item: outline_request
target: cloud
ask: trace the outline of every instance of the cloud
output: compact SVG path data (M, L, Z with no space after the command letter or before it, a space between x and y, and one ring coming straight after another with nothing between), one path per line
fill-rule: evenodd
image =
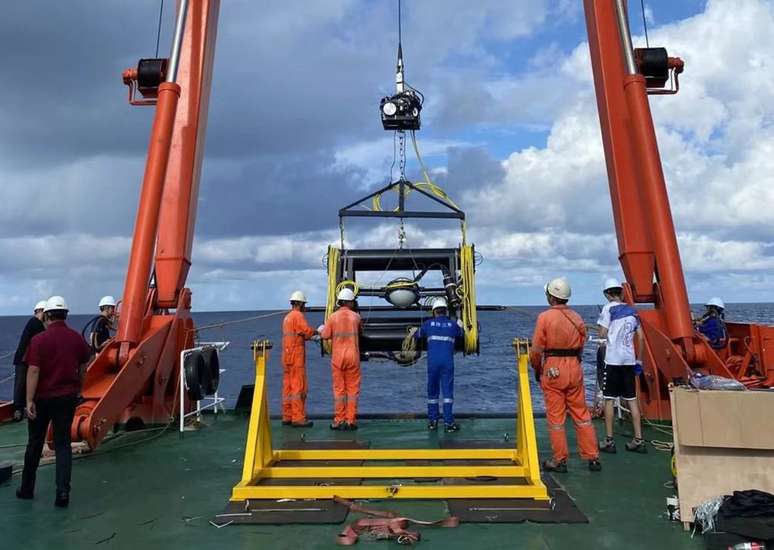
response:
M395 50L395 15L392 3L327 0L305 4L303 18L294 2L233 0L222 4L193 265L189 281L197 310L284 305L287 293L300 285L321 301L325 286L321 260L328 243L338 241L337 210L389 179L393 139L381 129L376 107L380 96L392 92ZM409 81L427 94L420 145L437 181L467 211L470 236L486 259L478 269L481 301L539 303L542 283L551 274L566 274L574 280L578 301L595 302L602 277L618 272L616 245L588 53L577 2L428 0L406 4L404 35ZM0 91L0 157L4 196L0 206L0 313L25 313L40 294L58 292L71 296L77 312L91 310L99 295L120 293L153 110L128 107L119 73L154 49L157 1L105 5L75 0L65 6L15 3L0 24L0 54L6 74L14 75ZM774 61L764 53L774 49L774 7L764 0L708 1L702 12L678 21L654 20L649 38L687 61L678 96L652 98L651 103L691 296L720 292L732 299L772 299L771 271L774 191ZM453 246L460 239L456 224L407 223L411 245ZM398 242L396 224L347 223L349 244L380 247ZM165 11L162 51L168 46L172 11ZM416 162L409 161L408 175L418 177ZM745 32L718 33L731 27Z

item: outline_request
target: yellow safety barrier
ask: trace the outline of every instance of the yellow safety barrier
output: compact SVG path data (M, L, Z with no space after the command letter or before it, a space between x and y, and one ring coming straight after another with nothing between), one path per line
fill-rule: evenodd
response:
M270 345L268 341L254 342L254 354L256 370L254 395L248 430L242 479L232 490L231 501L242 501L253 499L331 499L335 496L350 499L440 499L463 498L528 498L538 500L549 500L547 489L540 479L536 438L529 382L528 363L529 341L516 339L513 343L516 352L519 385L515 443L513 448L471 449L362 449L336 450L275 450L272 446L266 379L266 367ZM402 485L393 480L424 478L475 478L479 476L492 476L500 478L521 478L522 484L477 483L465 485L423 483ZM362 478L391 480L391 484L318 486L320 478ZM320 465L320 461L334 461L355 460L367 461L370 465L346 466ZM441 461L438 465L422 466L394 465L394 462L411 460ZM458 460L500 461L501 464L456 465L445 462ZM261 479L293 479L295 483L284 485L261 485ZM306 463L302 466L278 466L281 461L292 461ZM309 480L298 486L298 480ZM392 462L388 465L379 462Z

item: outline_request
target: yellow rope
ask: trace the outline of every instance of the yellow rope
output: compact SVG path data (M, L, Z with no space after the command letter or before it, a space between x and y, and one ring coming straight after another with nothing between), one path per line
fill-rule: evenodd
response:
M350 280L343 280L336 285L334 299L335 299L339 292L343 289L349 287L353 292L357 296L359 292L360 288L358 283L354 281Z
M339 261L342 250L329 244L328 253L328 286L326 307L325 316L325 322L333 312L336 304L337 285ZM330 340L325 340L322 344L326 353L331 354L331 344Z
M415 187L428 191L447 204L458 210L462 210L458 206L445 191L445 190L433 182L430 177L429 172L422 159L414 132L412 132L412 144L425 181L414 183ZM372 211L382 211L381 198L381 193L376 195L372 199ZM461 222L462 238L463 245L466 244L466 223L463 219ZM395 192L400 192L400 186L394 186ZM406 197L411 192L411 188L406 188ZM396 206L393 211L400 209Z
M464 350L466 354L476 353L478 350L478 329L476 303L475 278L475 260L472 245L463 245L460 249L460 259L462 279L462 308L461 310L464 334Z
M328 318L333 312L336 302L336 294L338 274L338 268L341 251L339 248L333 246L329 246L328 251L328 287L325 318L326 322Z
M410 329L416 327L409 327L407 334L401 344L401 351L395 355L398 365L403 366L410 366L414 365L419 357L419 354L416 348L416 340L414 336L414 332Z

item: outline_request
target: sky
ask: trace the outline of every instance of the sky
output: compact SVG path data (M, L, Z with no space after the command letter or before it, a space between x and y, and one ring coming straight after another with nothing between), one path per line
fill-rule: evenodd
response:
M377 102L393 90L396 37L396 2L371 0L224 0L221 9L190 286L195 310L246 310L283 307L291 290L302 288L314 305L324 302L326 275L321 263L328 244L339 241L337 210L390 181L394 136L381 128ZM542 304L544 281L555 276L569 277L575 303L599 304L601 281L620 272L581 2L573 0L404 0L403 42L407 81L426 95L419 146L435 180L468 215L468 236L483 257L477 279L479 304ZM159 0L49 1L10 2L0 23L0 68L6 76L0 90L0 258L0 315L27 314L38 300L55 293L66 296L74 312L93 312L102 294L121 295L153 110L128 106L120 71L155 53ZM699 302L718 294L729 302L774 301L774 33L774 2L766 0L650 0L645 3L650 42L686 60L679 95L653 98L651 103L691 301ZM409 246L455 246L460 237L456 224L434 221L406 226ZM397 247L397 224L362 223L348 225L348 247ZM169 51L175 2L167 1L162 18L161 52ZM639 2L631 2L634 45L645 45ZM406 176L419 179L419 167L409 149Z

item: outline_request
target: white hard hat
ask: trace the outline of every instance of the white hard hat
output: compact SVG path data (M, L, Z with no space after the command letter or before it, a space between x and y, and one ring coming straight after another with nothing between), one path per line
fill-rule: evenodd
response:
M43 301L39 301L35 306L33 311L44 310L45 310L46 305L47 301L45 300L41 300Z
M569 282L564 278L555 278L548 282L544 287L546 293L556 298L563 300L568 300L571 295L571 288Z
M432 307L433 312L434 310L443 308L447 308L448 306L446 299L442 297L438 297L433 300Z
M355 301L356 297L352 289L348 288L343 288L338 292L337 299L340 301Z
M302 302L306 304L307 300L303 292L299 290L295 290L290 296L289 301L294 302Z
M69 311L69 309L64 298L60 296L52 296L47 300L43 311L47 312L57 310Z
M713 306L717 307L721 309L725 309L725 305L723 300L721 298L717 297L713 297L707 301L705 305L708 306Z
M622 284L617 279L613 278L607 278L604 283L602 288L603 292L605 292L611 289L622 288Z
M109 295L102 297L100 301L99 302L98 307L101 308L104 306L111 306L115 307L116 305L116 301L114 297Z

